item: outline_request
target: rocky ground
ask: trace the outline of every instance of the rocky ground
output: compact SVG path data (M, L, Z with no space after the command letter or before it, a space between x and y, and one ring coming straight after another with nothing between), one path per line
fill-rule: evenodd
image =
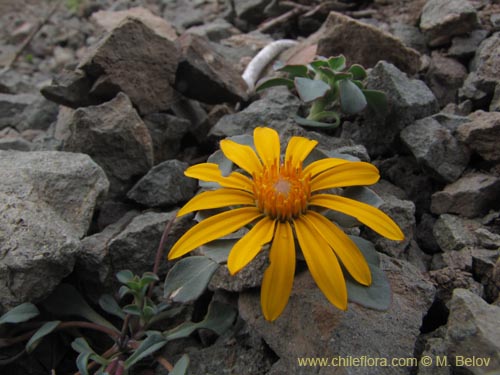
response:
M114 287L114 273L125 268L140 273L150 270L163 229L175 210L196 193L198 184L182 175L186 166L205 160L223 137L249 133L262 123L278 130L284 140L295 134L318 140L322 148L340 151L377 164L383 178L373 189L386 201L382 207L401 227L407 237L401 244L383 240L367 230L362 234L375 242L393 290L393 303L387 312L372 311L351 303L346 314L332 308L305 271L297 276L288 308L274 324L266 323L261 315L258 288L262 273L244 272L233 282L223 267L216 273L206 296L231 301L240 313L232 331L214 341L195 336L167 350L174 356L186 349L191 357L190 374L367 374L367 368L298 368L296 358L346 356L395 357L448 356L452 367L371 367L369 374L479 374L500 372L500 3L495 0L338 0L334 1L208 0L93 0L65 1L45 20L57 1L7 0L0 2L0 69L20 50L19 56L0 78L0 313L26 301L38 302L46 298L63 279L79 286L89 299ZM341 130L320 132L298 126L290 115L300 110L300 101L286 90L274 89L259 95L249 93L241 75L251 58L271 41L284 38L298 39L299 44L282 54L281 60L300 57L311 46L316 45L319 56L345 55L350 63L359 63L369 69L367 87L385 91L391 105L384 117L370 112L345 118ZM27 358L5 368L8 374L45 374L65 361L45 362ZM456 366L452 359L461 355L491 358L490 367ZM188 219L175 223L167 248L192 224ZM40 24L41 28L22 52L19 47ZM160 270L164 274L169 266L165 261Z

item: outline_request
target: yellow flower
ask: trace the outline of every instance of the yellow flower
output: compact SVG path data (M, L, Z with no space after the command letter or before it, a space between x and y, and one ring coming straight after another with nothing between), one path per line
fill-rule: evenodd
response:
M219 183L221 189L203 192L191 199L179 212L179 216L195 211L233 206L239 207L215 215L200 222L184 234L170 250L169 259L178 258L202 245L231 233L253 222L253 226L231 249L227 264L230 273L234 275L247 265L261 250L264 245L271 243L269 255L270 263L264 274L261 290L261 306L265 319L274 321L286 307L292 288L296 263L295 242L296 238L314 280L328 300L340 309L347 310L347 290L340 262L357 282L368 287L371 283L371 272L361 252L350 238L335 224L318 213L318 209L331 209L354 217L381 235L393 240L402 240L404 236L399 227L383 212L369 205L341 196L325 193L328 189L377 183L380 173L372 164L335 158L321 159L303 167L303 162L317 144L314 140L294 136L290 140L282 160L278 132L268 128L259 127L254 130L254 142L257 153L249 146L225 139L220 142L221 149L225 156L251 176L236 172L223 176L217 164L205 163L192 166L186 170L185 175L199 180Z

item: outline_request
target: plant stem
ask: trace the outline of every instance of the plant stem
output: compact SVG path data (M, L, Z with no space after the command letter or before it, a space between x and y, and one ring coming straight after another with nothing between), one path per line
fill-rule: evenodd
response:
M157 356L155 356L155 360L159 363L166 369L170 372L173 370L173 366L168 360L163 357L159 355Z
M153 268L153 273L157 275L159 269L160 263L163 257L165 244L172 227L177 215L177 210L172 215L172 217L167 223L163 232L156 254L156 256ZM153 289L157 282L152 282L149 287L147 295L150 299L152 295Z

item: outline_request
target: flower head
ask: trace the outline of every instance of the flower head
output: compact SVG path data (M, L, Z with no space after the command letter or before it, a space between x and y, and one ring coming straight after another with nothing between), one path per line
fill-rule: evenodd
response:
M293 283L296 262L295 237L314 280L328 300L340 309L347 310L347 290L340 263L358 283L369 286L371 282L371 274L367 262L353 241L334 223L317 212L325 208L352 216L384 237L394 240L402 240L404 236L400 229L386 214L370 205L337 195L326 193L329 189L343 187L375 184L379 178L377 167L365 162L356 162L335 158L320 159L304 167L303 162L318 143L303 137L291 137L282 159L278 133L270 128L257 127L254 131L255 152L252 147L239 144L231 140L224 140L219 144L224 155L247 173L232 172L227 176L223 176L217 164L205 163L192 166L185 171L186 176L220 184L220 189L204 192L194 197L179 211L178 216L200 210L234 206L238 207L222 212L200 222L184 234L170 250L169 259L178 258L200 246L231 233L249 224L254 225L231 249L227 264L230 273L234 275L247 265L261 250L263 246L270 243L270 264L264 274L261 290L261 304L264 316L269 321L275 320L287 305Z

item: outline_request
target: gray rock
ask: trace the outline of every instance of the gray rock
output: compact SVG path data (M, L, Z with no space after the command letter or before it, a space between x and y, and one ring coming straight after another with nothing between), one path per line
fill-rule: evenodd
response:
M342 136L347 138L351 138L358 143L364 144L372 157L385 154L392 153L397 149L398 137L401 130L416 120L434 114L438 109L438 103L433 93L422 81L411 79L392 64L381 61L372 69L366 82L367 88L384 91L387 95L390 107L388 113L384 115L369 110L364 121L359 124L359 129L344 126Z
M478 241L480 246L485 248L488 249L496 249L500 248L500 235L492 232L485 228L478 228L474 232Z
M347 59L348 64L358 63L367 68L374 67L379 61L383 60L393 64L401 70L410 74L416 73L420 67L420 55L416 50L406 47L401 40L390 34L376 27L336 12L331 11L326 20L318 31L310 36L302 43L291 49L290 54L296 53L301 50L310 45L317 44L317 54L321 56L335 56L343 53ZM352 48L352 41L356 39L356 48ZM375 44L378 48L372 48Z
M433 359L432 363L429 365L423 365L422 362L419 365L417 375L451 375L449 367L444 365L440 362L441 363L436 363L436 358L442 359L447 358L447 347L445 343L443 338L438 337L434 338L430 338L426 340L424 351L422 353L422 357L429 357Z
M466 167L469 161L469 151L455 139L450 131L431 117L427 117L416 122L402 130L400 136L403 142L411 152L421 166L428 170L432 177L442 182L452 182L458 179Z
M478 242L476 237L473 232L480 227L480 224L474 221L458 217L458 216L447 214L441 214L435 224L433 230L434 236L440 248L444 251L448 251L459 250L467 246L473 246Z
M469 116L470 122L460 125L457 130L457 135L458 139L467 144L469 148L480 155L483 159L496 162L500 161L500 150L498 146L500 142L500 112L491 112L477 111Z
M103 90L112 97L119 91L126 93L142 114L165 111L169 109L174 99L174 91L173 86L179 55L175 44L169 40L161 36L137 19L127 19L115 28L103 39L97 44L87 58L81 62L78 68L83 70L92 80L97 80L94 86L96 91ZM102 86L106 85L106 91Z
M490 291L490 297L494 297L495 295L495 290L496 292L496 301L499 302L500 286L500 259L498 259L493 269L492 274L491 284L489 285L492 287L487 289ZM496 305L500 307L500 304L496 303L498 304Z
M73 268L76 253L80 247L79 238L83 237L88 230L95 207L103 199L109 184L102 169L86 155L56 152L32 152L0 151L0 227L0 308L10 308L27 301L37 302L46 297Z
M278 88L278 90L268 90L265 97L259 100L255 101L242 111L237 113L223 116L214 126L210 131L209 135L217 137L226 137L244 134L256 127L263 125L280 130L281 134L286 127L290 127L298 128L293 119L293 115L297 113L300 105L299 99L293 95L287 90Z
M210 280L209 289L212 290L216 290L220 289L232 292L239 292L253 288L260 287L262 282L263 275L265 270L269 265L268 258L268 251L262 251L259 255L237 274L233 276L229 273L227 266L220 266Z
M105 11L103 10L92 13L91 20L107 32L111 31L117 27L127 18L137 19L160 36L173 42L177 37L177 33L171 24L161 17L155 15L148 9L141 7L134 7L119 11Z
M430 265L430 269L435 270L445 268L447 267L452 269L464 271L471 273L472 271L472 261L473 263L472 255L476 248L466 247L462 249L455 251L448 251L443 253L439 253L434 255Z
M41 88L41 94L46 98L56 103L76 109L76 108L90 105L93 101L89 97L91 86L90 80L83 71L78 69L76 70L64 70L53 78L52 83Z
M145 176L141 178L127 194L128 198L133 200L138 203L151 207L173 206L189 200L194 194L197 188L197 183L196 179L185 177L184 172L189 165L187 163L176 160L168 160L153 167Z
M416 207L416 214L419 216L426 212L428 212L431 200L431 196L436 189L436 182L427 175L422 173L421 168L413 157L396 155L396 156L375 163L380 170L382 178L386 179L405 191L407 198L413 201Z
M500 83L496 85L492 100L491 101L489 108L489 111L492 112L497 111L495 112L500 112Z
M436 220L433 216L425 212L420 218L420 220L416 228L416 240L421 249L426 253L430 254L434 254L440 251L439 246L434 237L433 230L434 225Z
M440 105L443 106L451 102L455 102L457 97L458 89L462 87L464 81L468 73L465 67L458 61L452 58L446 57L435 51L432 52L431 63L426 75L426 82L435 95Z
M497 319L500 315L500 307L489 305L478 296L465 289L456 289L449 304L449 314L445 339L449 355L455 371L467 369L467 373L476 374L494 373L500 371L500 326ZM477 358L490 358L489 364L483 362L482 365L461 363L460 359L471 357L472 354Z
M472 31L469 35L463 36L457 36L452 38L452 43L450 48L448 49L447 54L448 56L457 58L462 59L467 59L473 57L477 49L480 44L488 35L488 31L479 29Z
M264 11L265 7L272 1L270 0L234 0L234 9L237 17L247 22L257 24L264 20L265 16Z
M442 111L432 116L433 120L434 119L449 130L450 130L453 135L456 135L456 132L459 126L465 123L470 122L469 118L465 116L456 114L452 114Z
M420 31L418 27L405 23L398 22L390 25L390 29L392 34L402 41L405 45L418 51L421 53L427 52L427 48L425 38L423 34Z
M482 173L471 173L446 186L442 191L432 194L431 212L435 214L450 213L457 214L466 217L471 218L485 214L491 209L498 205L498 198L500 191L500 178Z
M379 251L396 258L401 258L414 236L416 223L415 216L415 206L413 202L406 200L399 199L386 190L388 189L377 184L372 189L382 198L383 202L379 209L391 217L396 222L403 232L405 236L404 241L394 241L386 239L370 230L367 229L370 240L375 243Z
M480 282L484 287L486 301L493 302L498 297L500 288L496 284L494 278L495 264L500 258L500 254L499 250L474 249L472 256L472 271L474 278Z
M188 120L164 113L152 113L144 116L143 120L151 135L154 149L154 162L156 164L175 157L181 149L181 140L191 129L190 123Z
M452 297L453 291L458 288L463 288L468 290L480 297L482 297L484 290L483 286L475 280L470 272L450 267L446 267L438 270L429 271L429 275L437 288L436 298L447 303Z
M10 137L6 138L0 138L0 150L9 150L26 151L30 151L33 147L32 143L26 140L21 137Z
M60 125L59 133L67 134L63 147L64 151L81 152L90 155L104 170L110 181L110 196L114 197L123 195L127 192L138 177L144 175L153 165L153 147L151 137L147 128L140 118L126 95L121 93L111 101L98 106L80 108L73 112L68 122Z
M152 271L158 246L167 222L175 217L174 211L164 213L148 212L142 214L132 211L117 222L107 227L101 232L82 239L82 248L78 255L76 270L85 282L98 291L102 291L102 288L109 291L118 285L114 274L127 268L136 274L141 275L145 272ZM190 224L188 218L175 221L164 247L168 251L181 235L186 231ZM164 275L168 268L168 263L165 259L167 254L165 253L161 260L159 274Z
M470 64L470 70L471 72L464 83L464 85L460 91L459 96L461 100L470 99L476 103L478 107L483 106L488 106L490 99L494 92L495 88L500 82L500 63L498 57L500 53L500 32L496 32L491 36L483 41L477 50L474 58Z
M178 48L181 52L181 57L175 79L175 88L187 97L211 104L216 104L224 102L235 102L247 100L247 85L240 75L226 59L212 48L209 40L204 37L194 34L186 33L181 36L176 41Z
M468 0L428 0L422 10L420 21L420 27L427 39L429 46L434 47L448 43L453 36L465 34L477 28L479 22L476 10Z
M228 38L234 35L242 33L230 23L223 19L219 18L214 21L203 25L197 26L192 27L186 30L187 33L191 33L203 36L213 42L219 42L220 40Z
M328 357L359 357L363 356L385 358L412 357L416 340L419 335L422 319L433 301L435 290L431 283L414 267L406 261L396 260L381 254L381 264L392 286L393 300L390 309L384 312L367 309L350 302L348 312L343 312L330 305L307 272L302 272L296 276L293 290L288 305L285 309L283 315L271 324L265 321L260 310L260 298L258 293L248 292L240 294L239 305L240 315L264 340L280 358L280 369L289 368L294 374L310 374L312 369L297 367L297 357L316 356L320 353L328 352ZM373 367L370 374L407 374L407 369L392 367ZM347 373L352 374L366 374L366 367L349 367ZM286 373L275 369L273 374ZM385 332L386 336L379 333Z
M57 106L38 95L30 94L4 94L0 93L0 129L7 127L12 127L22 131L30 128L37 129L47 129L52 122L57 118Z

